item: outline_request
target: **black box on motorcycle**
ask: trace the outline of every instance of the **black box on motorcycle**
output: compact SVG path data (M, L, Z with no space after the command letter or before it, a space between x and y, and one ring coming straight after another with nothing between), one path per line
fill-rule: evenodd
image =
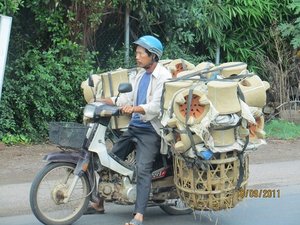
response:
M88 127L82 124L73 122L50 122L49 125L49 138L50 142L59 146L69 148L75 149L79 149L83 147L84 140L85 140Z

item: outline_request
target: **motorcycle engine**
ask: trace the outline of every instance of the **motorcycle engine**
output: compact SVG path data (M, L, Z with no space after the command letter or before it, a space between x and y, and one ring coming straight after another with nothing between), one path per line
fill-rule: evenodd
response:
M115 191L115 185L112 183L105 182L101 182L99 185L99 192L101 195L102 196L107 200L113 200L113 194Z
M124 196L126 200L127 199L128 202L133 203L136 201L136 185L132 185L130 182L129 178L125 177L124 176L122 182L123 180L122 191L121 191L123 198Z
M128 177L123 177L118 174L113 174L113 175L106 172L102 171L101 178L98 188L100 195L104 197L106 200L111 201L116 200L121 203L134 203L136 200L136 185L131 184L131 183Z

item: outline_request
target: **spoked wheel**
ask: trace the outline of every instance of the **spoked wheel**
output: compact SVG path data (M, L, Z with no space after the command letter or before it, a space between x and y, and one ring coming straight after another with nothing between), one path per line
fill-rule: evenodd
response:
M180 199L179 198L177 199L173 199L167 200L167 204L159 206L165 212L170 215L183 215L192 213L194 211L191 208L187 207L185 203Z
M89 201L88 195L90 191L90 187L87 176L85 174L79 178L68 200L67 199L69 189L74 179L74 171L75 165L70 163L50 163L45 166L37 175L33 181L30 192L30 203L32 211L39 221L45 224L58 225L62 225L71 224L80 218L87 208Z

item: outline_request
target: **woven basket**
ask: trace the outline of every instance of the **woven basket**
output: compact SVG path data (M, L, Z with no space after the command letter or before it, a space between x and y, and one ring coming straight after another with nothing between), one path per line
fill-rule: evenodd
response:
M176 155L174 158L174 168L175 172L174 181L180 198L191 208L197 210L211 210L215 211L224 209L233 208L242 198L239 193L246 188L247 181L249 176L249 159L247 154L244 155L244 173L243 180L240 186L239 190L236 189L239 177L239 172L240 162L237 156L237 151L231 151L233 152L221 153L209 160L210 168L206 171L196 168L197 167L188 168L184 159L180 156Z

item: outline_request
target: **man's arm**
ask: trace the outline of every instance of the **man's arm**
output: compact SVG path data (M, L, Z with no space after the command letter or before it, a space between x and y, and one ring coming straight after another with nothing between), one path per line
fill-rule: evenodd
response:
M112 99L110 98L97 98L95 102L93 98L89 103L96 102L102 102L109 105L114 105L114 103Z
M144 109L140 106L131 106L127 105L123 107L122 108L122 112L125 114L129 114L136 113L145 114L145 113Z

